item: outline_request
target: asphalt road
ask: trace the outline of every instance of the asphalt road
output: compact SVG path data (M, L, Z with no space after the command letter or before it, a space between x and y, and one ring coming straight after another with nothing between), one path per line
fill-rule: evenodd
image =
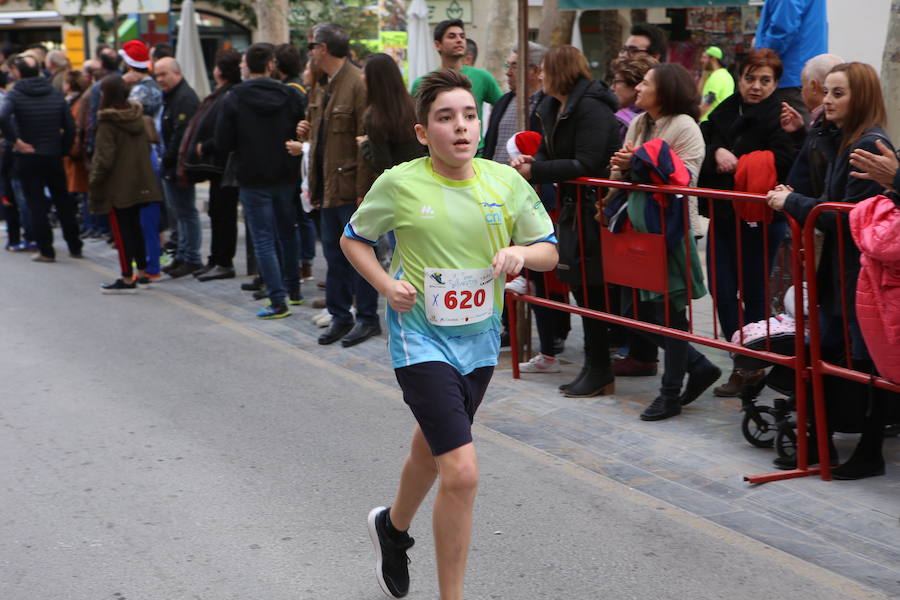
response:
M164 284L130 297L100 295L97 284L112 279L110 272L88 262L69 260L63 250L58 264L33 264L23 255L0 254L0 600L226 600L365 600L383 598L372 573L374 559L364 523L369 508L390 502L413 422L396 388L376 382L164 292ZM475 427L482 475L467 580L467 599L650 599L881 598L879 594L803 561L487 429ZM411 553L412 599L437 598L428 501L410 533L418 540Z

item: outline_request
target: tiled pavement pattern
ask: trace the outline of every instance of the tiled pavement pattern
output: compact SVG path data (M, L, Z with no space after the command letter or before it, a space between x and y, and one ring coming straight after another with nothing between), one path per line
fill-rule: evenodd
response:
M581 320L572 318L573 329L562 356L563 374L524 375L518 382L511 377L509 353L506 348L477 420L480 424L697 515L874 588L892 597L900 596L900 438L886 439L887 476L854 482L825 482L813 477L753 486L742 481L742 475L769 472L775 451L753 448L741 436L739 400L714 398L709 391L679 417L656 423L641 422L637 416L655 396L659 377L619 378L614 396L570 400L557 393L556 386L570 379L580 369ZM201 283L190 277L172 281L165 277L151 288L213 312L228 320L395 387L382 336L346 350L338 344L319 346L316 339L320 331L309 319L318 311L310 306L311 300L323 294L313 283L302 286L306 304L292 309L294 316L276 321L260 321L253 316L260 303L238 287L247 278ZM103 242L89 242L84 253L91 261L114 272L117 268L116 252ZM711 308L708 302L697 301L694 309L698 330L709 329ZM836 443L842 456L848 457L858 436L836 434ZM731 362L724 352L707 348L707 354L728 374ZM317 280L323 279L326 266L319 250L313 270ZM237 264L239 274L244 272L242 239ZM204 246L209 242L208 220L204 217ZM772 582L788 591L790 582ZM198 198L202 201L206 190L198 187Z

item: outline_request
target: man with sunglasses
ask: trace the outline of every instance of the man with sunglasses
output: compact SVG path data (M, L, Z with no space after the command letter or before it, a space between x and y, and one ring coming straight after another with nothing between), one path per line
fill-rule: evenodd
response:
M349 34L337 24L323 23L313 28L309 35L309 59L314 68L325 74L309 97L307 118L297 125L298 140L310 142L308 184L313 205L321 208L321 240L328 267L326 279L326 306L332 318L330 328L318 338L319 345L328 345L340 340L343 347L353 346L382 333L377 312L378 294L352 267L338 246L345 227L375 178L364 161L358 159L356 137L364 135L363 116L367 106L365 84L361 76L361 69L350 61ZM355 320L350 310L355 302L356 310Z

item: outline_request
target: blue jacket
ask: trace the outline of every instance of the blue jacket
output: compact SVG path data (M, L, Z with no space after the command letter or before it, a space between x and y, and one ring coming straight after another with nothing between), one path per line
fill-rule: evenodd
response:
M756 48L768 48L774 50L780 57L784 65L783 74L779 81L778 88L801 87L801 72L806 62L812 57L828 52L828 28L826 12L826 0L767 0L763 6L755 42Z
M61 157L69 153L74 139L74 122L69 108L62 93L54 89L48 79L38 76L21 79L5 97L0 108L0 128L4 137L12 144L19 138L35 147L35 155Z

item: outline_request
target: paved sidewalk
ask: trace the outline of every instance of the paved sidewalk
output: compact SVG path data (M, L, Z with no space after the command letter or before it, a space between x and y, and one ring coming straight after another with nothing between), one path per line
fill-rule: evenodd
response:
M573 330L562 355L563 374L523 375L521 380L512 380L508 348L504 350L477 423L707 519L878 590L890 597L900 598L900 438L886 439L887 476L854 482L824 482L814 477L750 486L741 477L770 471L774 451L751 447L740 433L740 401L704 395L677 418L645 424L637 416L656 395L659 377L619 378L614 396L569 400L555 390L579 370L581 358L581 320L573 318ZM294 316L276 321L260 321L253 316L260 305L238 287L247 278L201 283L190 277L170 281L164 277L149 293L165 293L215 313L225 319L289 343L373 379L395 386L382 336L347 350L339 345L317 346L319 330L309 319L319 311L311 308L311 300L323 294L314 284L303 284L306 305L292 308ZM118 269L115 251L103 242L89 242L84 249L89 260L111 271ZM711 306L700 300L694 305L697 330L711 329ZM835 440L842 457L849 457L858 436L838 433ZM707 348L706 352L728 375L731 359L723 352ZM313 269L317 281L324 278L325 266L320 250ZM237 256L238 273L244 273L243 239ZM208 219L204 218L204 249L209 245ZM98 273L98 285L106 279Z

